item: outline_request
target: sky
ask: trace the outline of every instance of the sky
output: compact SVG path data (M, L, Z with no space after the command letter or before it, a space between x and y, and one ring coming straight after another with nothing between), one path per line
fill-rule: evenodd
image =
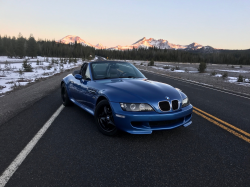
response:
M53 39L58 40L68 35L75 35L94 45L100 43L108 47L113 47L119 45L129 45L144 37L167 40L171 43L185 45L195 42L201 44L223 49L250 49L250 0L150 0L69 0L71 1L60 0L0 0L0 36L16 36L20 33L27 38L32 34L37 39Z

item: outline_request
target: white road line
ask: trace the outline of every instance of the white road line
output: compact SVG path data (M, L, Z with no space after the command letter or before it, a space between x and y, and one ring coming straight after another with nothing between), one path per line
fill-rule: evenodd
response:
M158 73L157 73L150 71L142 69L139 70L145 71L149 73L153 74L166 78L168 78L176 80L183 82L184 82L195 85L209 89L214 90L225 93L240 97L247 99L249 99L250 101L250 97L247 97L236 94L221 90L214 88L209 87L202 85L201 85L197 83L191 82L193 81L184 80L177 78L170 77L166 75Z
M38 132L33 138L19 154L15 159L9 166L2 174L0 177L0 187L4 187L14 173L22 163L31 151L35 146L40 139L51 125L53 122L64 108L64 107L62 104L57 110L51 117Z

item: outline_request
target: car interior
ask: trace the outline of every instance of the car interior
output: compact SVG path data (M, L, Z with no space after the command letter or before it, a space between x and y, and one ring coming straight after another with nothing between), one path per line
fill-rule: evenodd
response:
M138 77L135 75L137 75L133 68L126 64L119 63L95 63L97 64L92 64L92 73L95 80L100 79L109 78L128 77ZM86 78L85 74L88 64L86 63L84 63L81 68L80 70L77 70L73 72L73 76L75 76L77 74L81 74L84 80Z

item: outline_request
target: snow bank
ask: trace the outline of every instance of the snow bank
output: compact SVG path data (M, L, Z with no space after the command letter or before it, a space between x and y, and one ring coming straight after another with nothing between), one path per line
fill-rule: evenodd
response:
M69 60L65 58L63 62L65 63L61 63L60 58L54 58L50 57L47 59L43 57L38 57L35 59L29 59L28 61L31 65L33 69L33 72L22 72L21 74L19 70L23 70L22 64L24 60L25 59L11 59L5 56L0 56L0 96L2 96L7 92L19 87L19 86L23 86L40 79L42 78L46 78L65 71L65 70L74 68L79 66L83 63L82 59L78 59L75 63L73 62L69 63ZM39 64L37 64L36 60L39 60ZM93 59L95 60L98 58L96 57ZM27 56L26 59L28 59ZM7 64L6 62L7 59Z
M219 70L219 69L216 71L224 71L229 72L242 73L250 73L250 71L238 70Z

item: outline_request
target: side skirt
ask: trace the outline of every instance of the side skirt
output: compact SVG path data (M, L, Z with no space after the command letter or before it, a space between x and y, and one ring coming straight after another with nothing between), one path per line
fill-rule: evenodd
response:
M86 106L81 104L73 99L70 99L72 102L81 108L88 112L94 116L94 111L90 109L90 108Z

